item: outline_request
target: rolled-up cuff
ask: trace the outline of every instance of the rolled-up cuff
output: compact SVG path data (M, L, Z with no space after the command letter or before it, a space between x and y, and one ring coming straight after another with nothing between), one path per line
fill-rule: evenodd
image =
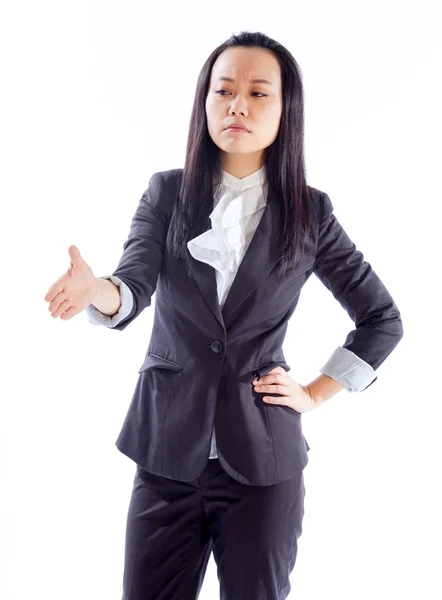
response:
M95 325L102 325L111 328L115 326L130 314L133 306L133 294L129 287L118 277L111 275L98 277L104 279L108 279L120 288L121 305L119 311L113 316L106 315L97 309L93 304L89 304L86 308L86 313L90 322Z
M320 368L320 373L327 375L342 384L350 393L363 391L377 379L375 372L371 366L351 351L340 346L335 349L329 360Z

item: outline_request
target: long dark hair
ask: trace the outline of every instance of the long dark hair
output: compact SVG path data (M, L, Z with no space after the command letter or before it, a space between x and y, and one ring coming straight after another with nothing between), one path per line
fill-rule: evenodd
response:
M286 273L289 266L294 267L306 236L310 230L311 222L309 189L306 182L304 158L304 112L303 89L300 70L293 56L284 46L260 32L243 32L232 36L214 50L203 65L198 78L191 118L180 192L174 207L168 233L167 242L170 252L177 258L184 261L188 271L190 256L186 242L207 229L208 218L213 209L213 188L220 183L222 174L219 159L219 148L212 140L208 132L205 104L210 82L212 68L219 55L229 47L259 47L272 51L280 63L282 90L282 112L279 131L273 143L265 149L262 156L261 167L265 165L266 178L281 200L280 206L283 228L278 237L281 258L278 264L280 270Z

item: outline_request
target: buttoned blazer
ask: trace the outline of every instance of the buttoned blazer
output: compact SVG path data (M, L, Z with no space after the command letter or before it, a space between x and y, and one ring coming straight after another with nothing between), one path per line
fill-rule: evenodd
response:
M174 258L167 248L166 237L174 205L179 193L183 169L172 169L153 174L135 212L117 269L113 273L131 289L134 301L131 313L113 328L122 332L150 303L155 292L155 307L152 331L145 358L140 367L132 399L116 443L118 449L142 467L155 474L182 481L193 481L203 472L209 456L212 428L215 423L218 459L226 472L242 483L250 485L271 485L290 478L307 466L309 446L302 432L301 414L288 406L264 403L262 393L255 392L252 383L255 374L262 376L278 365L289 371L282 348L288 322L296 308L302 287L313 272L328 289L355 322L343 345L377 370L404 335L400 313L388 290L338 222L328 195L311 186L313 228L305 248L294 270L284 277L277 273L278 254L275 239L281 223L277 194L269 184L266 208L245 254L222 309L218 302L215 270L209 265L190 256L191 274L187 273L181 261Z

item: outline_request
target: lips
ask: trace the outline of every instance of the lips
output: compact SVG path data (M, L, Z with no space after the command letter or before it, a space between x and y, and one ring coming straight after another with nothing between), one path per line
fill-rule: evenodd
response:
M243 131L248 131L245 127L236 125L232 125L227 127L226 126L225 130L230 129L238 130Z

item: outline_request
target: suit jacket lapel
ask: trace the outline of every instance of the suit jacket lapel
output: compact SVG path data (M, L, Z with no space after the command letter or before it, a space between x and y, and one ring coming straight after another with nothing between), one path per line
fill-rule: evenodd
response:
M206 303L217 319L223 327L228 327L228 317L253 291L275 266L279 258L276 245L276 235L280 231L281 223L280 210L275 192L269 182L267 202L261 218L244 256L241 262L222 309L220 308L217 295L216 272L212 266L193 258L189 253L191 265L191 273ZM206 229L210 229L210 218Z

